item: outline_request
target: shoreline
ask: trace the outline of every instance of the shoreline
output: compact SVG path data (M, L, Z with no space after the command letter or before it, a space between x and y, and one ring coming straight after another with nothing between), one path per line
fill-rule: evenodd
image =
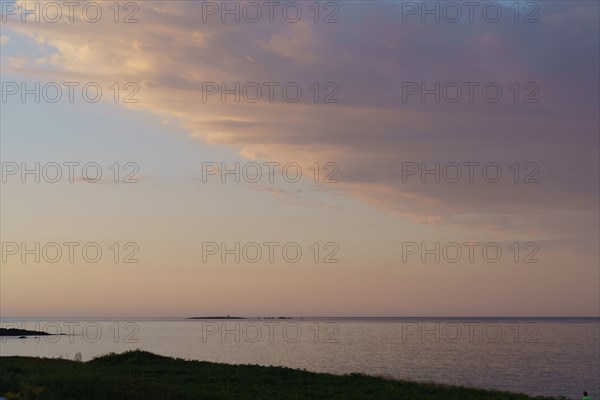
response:
M42 336L59 336L66 335L63 333L57 333L55 334L42 331L35 331L23 329L13 328L0 328L0 337L18 337L18 338Z
M0 396L6 396L10 392L25 396L37 391L40 399L85 398L89 400L100 399L154 399L177 398L182 400L203 398L218 399L274 399L394 399L398 398L432 400L436 399L453 400L557 400L559 397L537 397L511 392L399 380L361 374L339 375L312 372L284 367L270 367L246 364L237 365L188 360L162 356L139 350L117 354L111 353L85 362L60 359L14 356L0 358Z

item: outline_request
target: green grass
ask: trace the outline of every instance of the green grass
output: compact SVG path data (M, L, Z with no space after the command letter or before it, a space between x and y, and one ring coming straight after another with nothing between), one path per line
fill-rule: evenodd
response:
M23 357L0 357L0 394L14 399L107 400L129 400L246 399L250 400L265 399L349 399L464 400L520 400L533 399L527 395L386 379L356 374L340 376L279 367L266 367L251 365L233 365L175 359L138 350L119 354L109 354L84 363L70 360Z

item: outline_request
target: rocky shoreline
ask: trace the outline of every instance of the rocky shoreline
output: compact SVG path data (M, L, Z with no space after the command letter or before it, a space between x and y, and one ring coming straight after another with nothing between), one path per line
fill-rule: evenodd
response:
M0 328L0 336L5 336L14 337L25 338L29 336L43 336L58 335L45 332L37 331L32 331L23 329L11 328ZM61 333L60 335L65 335Z

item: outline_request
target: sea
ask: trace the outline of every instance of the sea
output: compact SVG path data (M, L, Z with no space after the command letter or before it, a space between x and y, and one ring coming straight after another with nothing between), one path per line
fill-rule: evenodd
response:
M0 356L29 356L89 360L104 354L140 349L164 356L232 364L253 364L285 367L338 374L360 373L390 378L520 392L532 395L564 396L568 399L580 399L583 391L587 391L595 399L600 399L600 320L596 318L425 318L317 317L287 318L267 318L222 319L152 318L101 318L36 319L4 318L0 321L2 327L42 331L58 335L21 338L15 337L0 337Z

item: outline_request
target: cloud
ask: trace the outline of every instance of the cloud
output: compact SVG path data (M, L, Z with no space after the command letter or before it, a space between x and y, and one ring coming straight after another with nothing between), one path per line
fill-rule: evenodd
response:
M1 45L5 45L10 42L10 37L6 35L0 35L0 43Z
M338 188L377 207L424 223L457 225L477 229L557 235L575 231L584 219L598 217L598 36L598 21L590 18L598 4L544 5L538 24L515 24L510 18L494 25L486 22L447 24L402 23L399 5L392 2L340 4L339 24L316 24L311 21L243 24L202 23L202 6L187 2L150 3L141 5L138 24L97 23L7 24L8 30L32 39L44 37L43 46L53 52L43 64L21 61L8 65L15 71L101 82L140 82L139 104L128 106L148 109L168 119L179 119L192 136L212 145L232 146L249 159L292 160L305 164L335 162L340 166ZM475 183L422 183L419 179L403 180L403 167L412 162L429 166L468 162L497 163L502 167L503 181L492 184L479 177ZM426 103L416 96L405 102L402 95L405 82L425 83L429 88L451 82L463 83L479 81L476 101L435 102L430 94ZM265 94L259 102L236 101L232 95L202 97L208 81L233 87L234 82L280 82L273 103ZM282 87L292 81L303 87L303 98L294 104L282 100ZM485 102L480 88L491 81L502 87L502 102ZM538 165L540 184L523 183L526 162ZM522 103L527 94L540 99L539 103ZM584 234L597 234L597 225L586 226ZM339 103L322 103L327 94L339 99ZM317 105L314 101L316 81L319 89ZM520 172L514 183L515 168Z

